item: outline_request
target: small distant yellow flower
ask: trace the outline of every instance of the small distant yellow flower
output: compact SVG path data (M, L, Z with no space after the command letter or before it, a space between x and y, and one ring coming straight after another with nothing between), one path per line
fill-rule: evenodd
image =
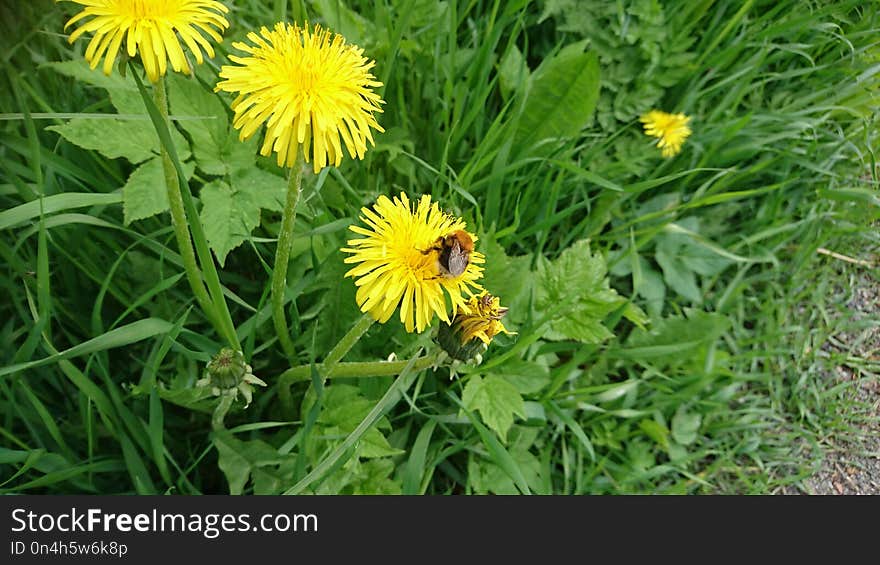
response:
M358 263L344 275L355 278L357 303L362 311L371 313L374 318L383 323L390 319L396 308L400 306L400 319L408 332L421 332L430 325L436 313L442 321L449 323L447 295L453 312L468 308L465 295L469 297L484 290L476 281L482 277L484 257L480 252L470 251L464 272L455 277L441 271L438 241L467 227L464 222L441 211L437 203L432 203L429 195L422 196L414 210L406 194L402 193L393 200L381 195L371 210L363 207L361 219L370 229L354 225L349 229L366 237L349 240L342 251L353 255L345 259L345 263ZM474 242L478 238L468 233Z
M659 138L658 146L662 151L663 157L672 157L679 153L685 140L691 135L692 131L688 125L691 118L682 113L671 114L657 110L652 110L641 116L640 120L644 125L645 134Z
M224 65L218 75L224 79L214 90L239 93L232 105L235 129L240 129L240 140L248 140L265 122L266 134L260 153L266 156L276 151L278 166L293 165L300 145L306 162L312 162L315 173L328 164L337 166L341 163L344 145L351 157L362 159L367 149L367 141L374 146L371 128L382 131L373 114L382 111L381 106L384 102L371 88L382 86L369 71L376 63L365 58L361 48L346 43L344 38L316 25L313 30L279 22L272 31L263 26L258 34L251 32L247 37L253 45L239 42L233 43L233 47L250 55L245 57L229 56L230 60L239 65Z
M222 14L228 13L228 8L218 1L212 0L69 0L86 7L67 22L64 29L84 18L93 18L80 26L68 37L71 44L84 33L95 32L85 51L85 57L93 70L104 57L103 72L109 76L123 40L129 57L139 54L149 80L154 83L166 73L169 60L174 71L189 73L190 67L180 43L181 38L194 55L198 64L203 62L202 49L209 58L214 57L214 50L206 35L218 43L222 40L221 33L230 25Z

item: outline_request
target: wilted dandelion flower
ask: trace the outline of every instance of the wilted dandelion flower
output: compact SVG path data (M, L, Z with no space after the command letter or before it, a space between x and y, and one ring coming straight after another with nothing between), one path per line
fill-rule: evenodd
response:
M663 157L672 157L679 153L684 142L692 133L688 124L691 118L682 113L671 114L657 110L652 110L641 116L640 120L644 125L645 134L659 139L657 145L662 151Z
M247 37L253 45L240 42L233 43L233 47L250 55L245 57L229 56L230 60L239 65L224 65L218 75L225 80L218 83L215 90L239 93L231 106L235 113L234 127L240 130L240 140L250 138L265 122L266 134L260 153L266 156L276 151L279 166L292 165L301 146L305 161L312 162L315 173L328 164L338 166L342 161L343 144L351 157L362 159L369 143L374 145L371 128L382 131L373 114L381 111L382 100L371 88L383 85L369 72L375 63L365 58L361 48L347 43L343 37L315 25L314 30L279 22L272 31L262 27L259 35L251 32Z
M210 389L215 396L230 396L234 402L240 393L245 399L245 409L252 401L254 385L266 387L268 385L252 373L252 367L246 363L242 353L229 348L223 348L207 363L204 377L196 382L196 386Z
M464 232L475 242L476 236L465 231L465 222L441 211L437 203L432 203L429 195L423 195L413 210L405 193L393 200L381 195L372 210L363 207L361 219L369 228L353 225L349 229L365 237L350 240L342 251L353 254L344 261L359 264L346 272L345 277L354 277L357 289L356 300L362 311L368 312L380 322L386 322L400 305L400 318L408 332L416 331L421 332L430 325L435 313L442 320L449 322L447 295L453 312L468 308L466 298L483 290L476 281L482 277L484 255L473 250L466 254L463 272L455 276L441 268L442 241L453 233Z
M214 57L214 50L206 35L217 43L222 40L221 33L230 25L222 14L228 13L228 8L216 0L69 0L86 7L66 23L65 29L84 18L93 18L78 27L68 38L71 44L84 33L95 32L85 51L85 57L93 70L104 57L103 72L109 76L123 40L126 42L126 52L129 58L139 54L149 80L154 83L166 73L169 60L173 71L189 73L190 67L180 43L181 38L193 54L198 64L203 62L202 50L209 57Z

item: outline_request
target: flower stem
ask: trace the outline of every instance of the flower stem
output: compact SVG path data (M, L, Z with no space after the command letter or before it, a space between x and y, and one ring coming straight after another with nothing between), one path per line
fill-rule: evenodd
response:
M323 363L316 368L324 381L332 375L336 376L334 371L339 366L339 362L344 356L374 323L373 317L369 314L363 314L354 325L340 340L328 354ZM287 370L278 377L278 395L284 409L289 411L292 407L292 400L290 394L290 386L295 382L309 379L311 369L311 365L304 365ZM370 375L350 374L348 376L368 376ZM359 365L355 363L346 365Z
M323 374L324 379L329 377L338 363L351 349L373 324L375 320L369 313L364 313L361 317L340 340L329 353L322 364L324 369Z
M395 361L349 362L336 364L333 376L337 378L362 378L392 376L399 374L409 362L408 360ZM278 378L287 385L310 380L311 365L302 365L285 370ZM445 353L439 351L417 359L413 365L413 370L418 371L426 369L438 362ZM324 365L320 365L315 368L320 372L324 372Z
M302 191L302 165L300 152L298 150L291 168L287 190L286 204L283 210L281 226L278 239L271 285L271 298L274 324L277 336L286 355L292 363L296 360L296 351L288 328L284 310L288 265L293 238L293 233L298 202Z
M164 144L160 143L160 152L163 169L167 195L172 219L172 225L189 284L199 305L217 331L221 330L217 323L216 311L206 288L202 280L191 241L183 201L180 190L178 176L170 156ZM154 86L153 90L155 103L158 108L163 120L168 121L168 106L164 80L159 80Z
M232 395L224 394L220 396L220 400L212 415L212 428L216 431L224 430L225 426L224 419L232 405L234 398Z
M134 75L144 101L160 139L160 149L162 156L169 201L176 235L189 281L199 303L218 333L222 335L229 345L236 350L241 351L241 346L227 305L223 295L223 291L187 181L179 162L170 133L167 99L165 92L164 80L159 80L154 86L154 100L151 102L138 75ZM206 294L192 248L194 242L203 271L207 292ZM168 182L173 171L177 174L177 182ZM187 228L192 232L192 241L190 240ZM192 222L186 221L188 215Z

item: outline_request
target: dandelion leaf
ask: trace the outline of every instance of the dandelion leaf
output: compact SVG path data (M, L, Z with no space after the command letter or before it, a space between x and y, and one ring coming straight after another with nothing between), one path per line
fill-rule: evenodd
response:
M490 375L484 378L475 374L470 378L465 386L462 397L463 403L467 409L479 412L484 423L506 441L507 432L513 424L514 416L526 417L523 399L516 387L502 376L498 375Z
M222 267L229 252L237 247L249 237L251 232L260 222L260 208L251 192L236 190L223 181L215 181L206 185L201 189L200 196L203 206L200 217L210 246Z
M142 164L132 172L122 190L124 222L127 225L134 221L144 219L163 212L167 211L169 207L163 169L160 158L156 156ZM194 171L191 163L183 163L185 173L188 179Z
M595 53L583 53L585 42L580 42L569 46L544 61L531 77L528 92L514 138L514 151L534 153L543 140L573 137L591 123L599 92L599 65Z
M550 329L545 337L554 340L571 339L592 344L602 342L614 336L603 324L604 319L627 300L610 287L605 260L601 255L591 253L588 240L581 240L562 252L558 258L541 268L537 295L539 311L551 314Z

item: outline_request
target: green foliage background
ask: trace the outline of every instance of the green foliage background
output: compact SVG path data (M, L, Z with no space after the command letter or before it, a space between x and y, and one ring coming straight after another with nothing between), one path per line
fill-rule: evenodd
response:
M211 431L213 400L193 388L222 342L193 302L170 229L156 137L132 78L90 72L82 59L85 41L69 46L62 30L76 5L42 0L2 9L3 87L0 93L0 286L0 487L4 492L87 493L770 493L806 478L822 459L821 440L832 430L849 430L856 407L841 386L829 386L827 370L842 362L867 379L877 372L877 361L821 348L830 334L857 324L828 299L841 275L816 248L836 248L858 256L876 249L880 206L875 158L880 57L877 3L854 2L574 1L231 1L230 28L216 58L191 77L168 76L174 141L195 195L247 359L269 388L256 390L254 405L229 413L226 430ZM229 118L229 97L212 93L231 42L262 25L307 19L338 31L374 58L386 105L379 121L385 129L364 160L306 175L289 271L289 321L302 364L319 363L360 316L340 250L360 210L381 195L428 193L480 234L479 248L487 257L485 286L511 308L505 322L517 335L498 337L477 366L422 367L417 356L434 348L431 334L408 335L396 320L370 328L343 361L401 360L395 375L361 378L312 376L281 387L279 376L288 369L272 326L267 290L286 181L272 158L256 157L258 138L241 144ZM678 157L663 160L636 119L652 107L689 114L695 131Z

